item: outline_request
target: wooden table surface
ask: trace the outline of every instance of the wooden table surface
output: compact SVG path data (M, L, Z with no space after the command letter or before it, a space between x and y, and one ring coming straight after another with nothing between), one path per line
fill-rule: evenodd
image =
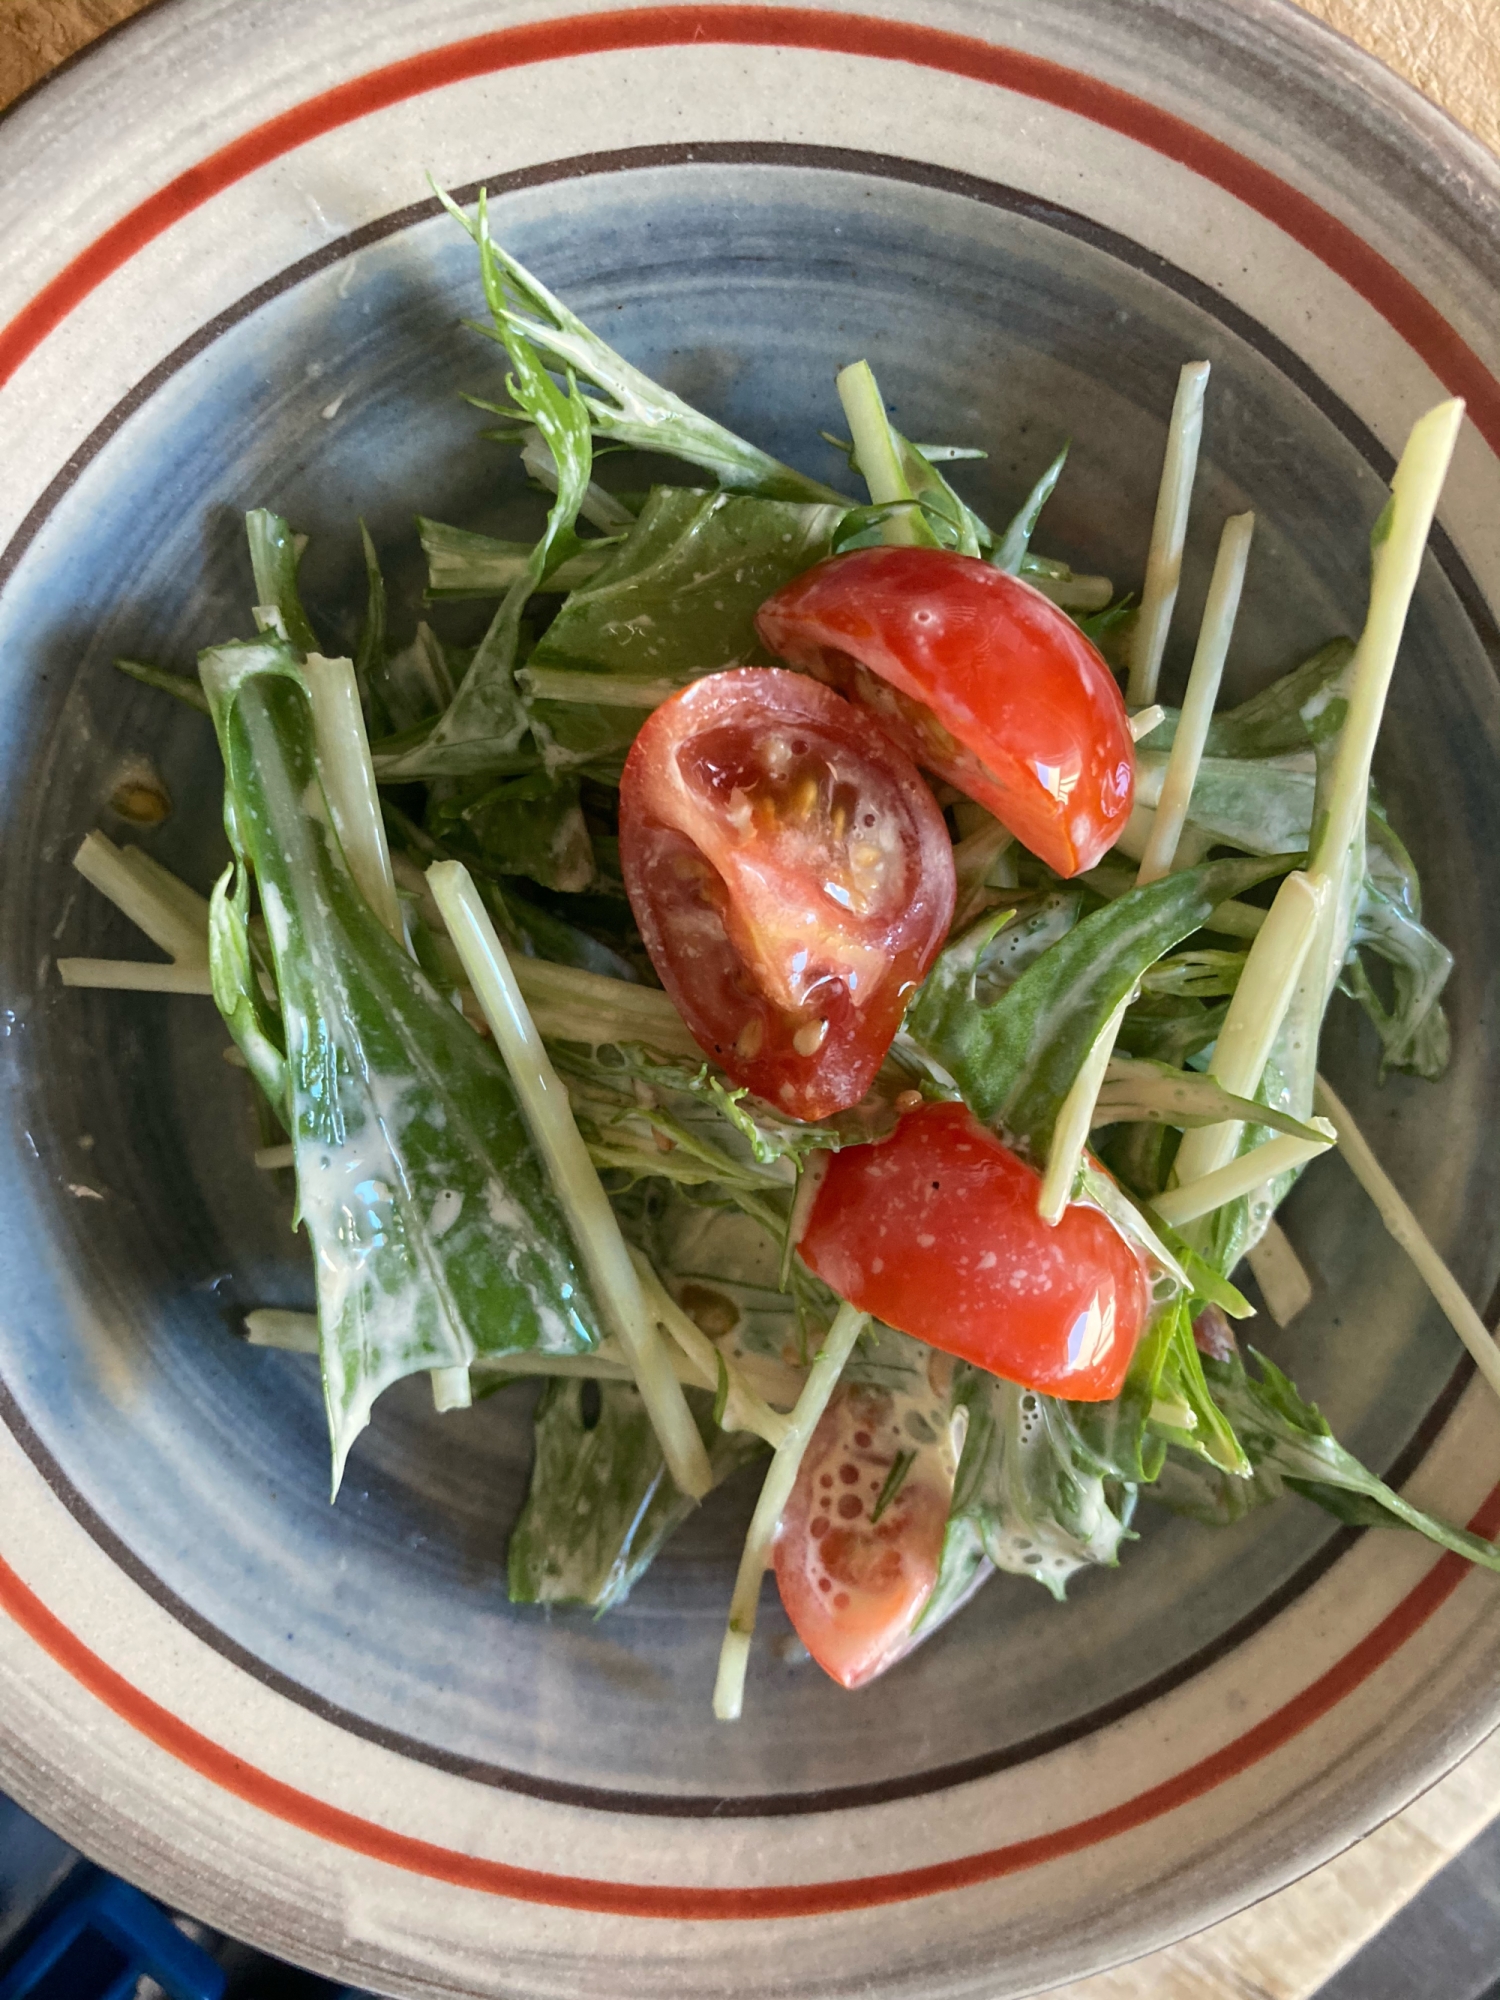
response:
M1055 2000L1305 2000L1500 1811L1500 1739L1498 1735L1413 1805L1342 1856L1280 1893L1190 1940L1116 1970L1056 1990ZM1305 0L1306 9L1371 51L1500 153L1500 0ZM0 0L0 108L110 27L138 12L147 0Z

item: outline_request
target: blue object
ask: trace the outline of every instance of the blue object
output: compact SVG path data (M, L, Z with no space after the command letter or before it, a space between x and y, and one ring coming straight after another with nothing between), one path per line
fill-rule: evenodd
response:
M42 1929L0 1980L0 2000L123 2000L130 2000L142 1975L151 1976L172 2000L223 2000L226 1973L205 1951L182 1934L151 1899L131 1886L86 1865L77 1870Z

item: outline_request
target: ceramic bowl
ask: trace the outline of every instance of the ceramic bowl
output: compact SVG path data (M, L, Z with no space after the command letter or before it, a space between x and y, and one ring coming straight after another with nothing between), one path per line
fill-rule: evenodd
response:
M349 636L361 590L355 514L366 518L413 615L416 512L502 528L522 503L513 468L456 393L496 387L494 352L458 323L480 306L471 251L425 187L488 188L498 235L633 358L741 430L826 478L835 367L868 354L907 432L989 449L971 490L1004 515L1066 436L1073 456L1042 537L1048 550L1137 584L1177 367L1205 355L1214 369L1196 512L1168 676L1181 673L1222 517L1251 506L1261 522L1231 673L1243 693L1362 616L1367 534L1408 422L1446 389L1468 397L1467 424L1402 656L1378 777L1426 876L1432 925L1455 946L1453 1066L1441 1084L1375 1083L1372 1041L1340 1005L1324 1059L1470 1294L1487 1301L1500 1259L1488 1114L1500 1100L1492 982L1500 956L1500 720L1492 608L1500 594L1500 176L1492 160L1358 52L1272 0L1036 0L1023 13L982 0L552 10L551 0L165 1L24 102L0 127L0 756L3 835L0 1198L0 1782L76 1844L181 1907L286 1956L400 1995L1026 1994L1181 1936L1312 1867L1415 1794L1494 1724L1500 1585L1411 1537L1350 1533L1296 1501L1217 1533L1149 1511L1119 1570L1081 1578L1065 1607L1007 1577L898 1671L852 1698L797 1661L769 1585L743 1723L712 1722L711 1670L753 1482L716 1495L614 1616L510 1608L503 1557L530 1450L524 1390L439 1420L416 1388L386 1398L331 1508L318 1384L303 1358L247 1349L235 1329L247 1306L307 1303L309 1278L281 1196L250 1164L250 1110L207 1001L61 991L54 955L146 952L69 866L128 758L149 758L176 802L149 848L205 890L220 867L217 760L207 723L111 671L118 652L188 666L198 644L250 628L241 510L274 504L312 537L304 578L316 612ZM1271 1348L1360 1454L1436 1509L1496 1527L1500 1418L1352 1181L1330 1160L1306 1177L1286 1217L1318 1296Z

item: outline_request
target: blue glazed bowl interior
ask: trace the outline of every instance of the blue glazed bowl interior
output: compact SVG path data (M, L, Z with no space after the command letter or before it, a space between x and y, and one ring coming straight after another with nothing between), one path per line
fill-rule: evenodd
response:
M504 1550L529 1469L531 1389L516 1385L465 1414L435 1417L424 1383L383 1400L333 1507L316 1364L244 1345L237 1325L250 1306L311 1303L310 1268L285 1189L250 1164L256 1133L246 1079L222 1061L227 1035L207 1000L62 991L56 954L150 956L150 948L68 865L89 827L132 838L105 806L123 758L149 756L176 802L148 849L206 893L224 860L217 753L209 723L111 670L121 652L187 669L199 645L252 631L242 511L272 505L311 538L302 576L315 621L352 646L364 589L355 517L364 516L385 559L400 634L420 615L416 512L503 534L534 533L540 505L458 391L500 392L498 352L458 322L482 310L472 249L453 223L424 209L357 248L334 253L203 342L130 410L56 505L0 597L5 773L3 1281L0 1363L8 1419L76 1514L178 1617L273 1684L372 1738L502 1784L651 1811L669 1799L727 1812L800 1810L837 1797L892 1796L1017 1762L1123 1712L1219 1654L1305 1587L1340 1545L1334 1522L1297 1500L1216 1533L1144 1506L1119 1570L1080 1577L1063 1608L1025 1579L999 1577L960 1618L882 1682L849 1697L798 1657L769 1583L743 1724L715 1725L708 1695L754 1473L710 1498L621 1610L605 1617L508 1605ZM496 234L631 359L779 455L847 488L842 462L817 436L839 422L834 371L865 354L907 434L989 450L961 479L980 511L1004 520L1065 438L1073 451L1036 546L1138 588L1176 370L1200 355L1214 364L1195 523L1166 686L1179 685L1222 518L1253 507L1260 525L1230 673L1235 700L1362 619L1367 543L1389 464L1351 415L1257 328L1129 245L1002 191L850 160L784 157L614 166L574 179L502 187L492 206ZM1485 983L1500 958L1496 688L1461 570L1428 560L1377 766L1387 806L1423 869L1432 927L1455 947L1453 1067L1441 1085L1375 1080L1375 1043L1349 1003L1336 1002L1323 1058L1469 1287L1488 1288L1497 1259L1482 1200L1484 1107L1500 1101L1494 1046L1480 1028ZM1456 1345L1341 1166L1322 1162L1292 1197L1286 1226L1318 1283L1315 1304L1281 1335L1263 1317L1256 1335L1376 1469L1411 1466L1455 1383ZM484 608L446 607L433 620L464 637Z

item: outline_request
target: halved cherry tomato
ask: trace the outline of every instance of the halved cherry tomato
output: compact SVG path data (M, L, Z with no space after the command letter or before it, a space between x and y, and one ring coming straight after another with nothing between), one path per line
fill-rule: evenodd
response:
M813 1120L850 1107L863 1099L892 1041L909 996L932 962L951 922L956 894L952 847L939 809L918 772L862 712L819 683L783 670L748 668L707 675L650 714L627 759L621 785L620 854L625 886L650 959L696 1040L737 1081L796 1118Z
M831 1157L799 1248L806 1263L843 1297L902 1331L1031 1389L1074 1400L1110 1400L1118 1393L1150 1308L1150 1283L1143 1259L1098 1209L1072 1204L1053 1228L1036 1213L1041 1177L957 1102L921 1106L904 1116L889 1139L840 1151Z
M913 1626L936 1583L953 1482L952 1456L938 1443L912 1453L912 1438L898 1427L899 1407L889 1390L847 1384L835 1394L809 1442L781 1522L773 1557L782 1603L800 1638L821 1667L846 1689L861 1686L910 1649ZM901 1451L908 1452L909 1469L877 1520L872 1518Z
M815 674L867 708L908 755L982 804L1055 872L1067 877L1092 867L1123 830L1132 806L1134 760L1124 701L1103 659L1071 620L1033 587L984 562L944 550L890 546L865 549L827 559L784 586L763 605L756 620L763 644L780 657Z

